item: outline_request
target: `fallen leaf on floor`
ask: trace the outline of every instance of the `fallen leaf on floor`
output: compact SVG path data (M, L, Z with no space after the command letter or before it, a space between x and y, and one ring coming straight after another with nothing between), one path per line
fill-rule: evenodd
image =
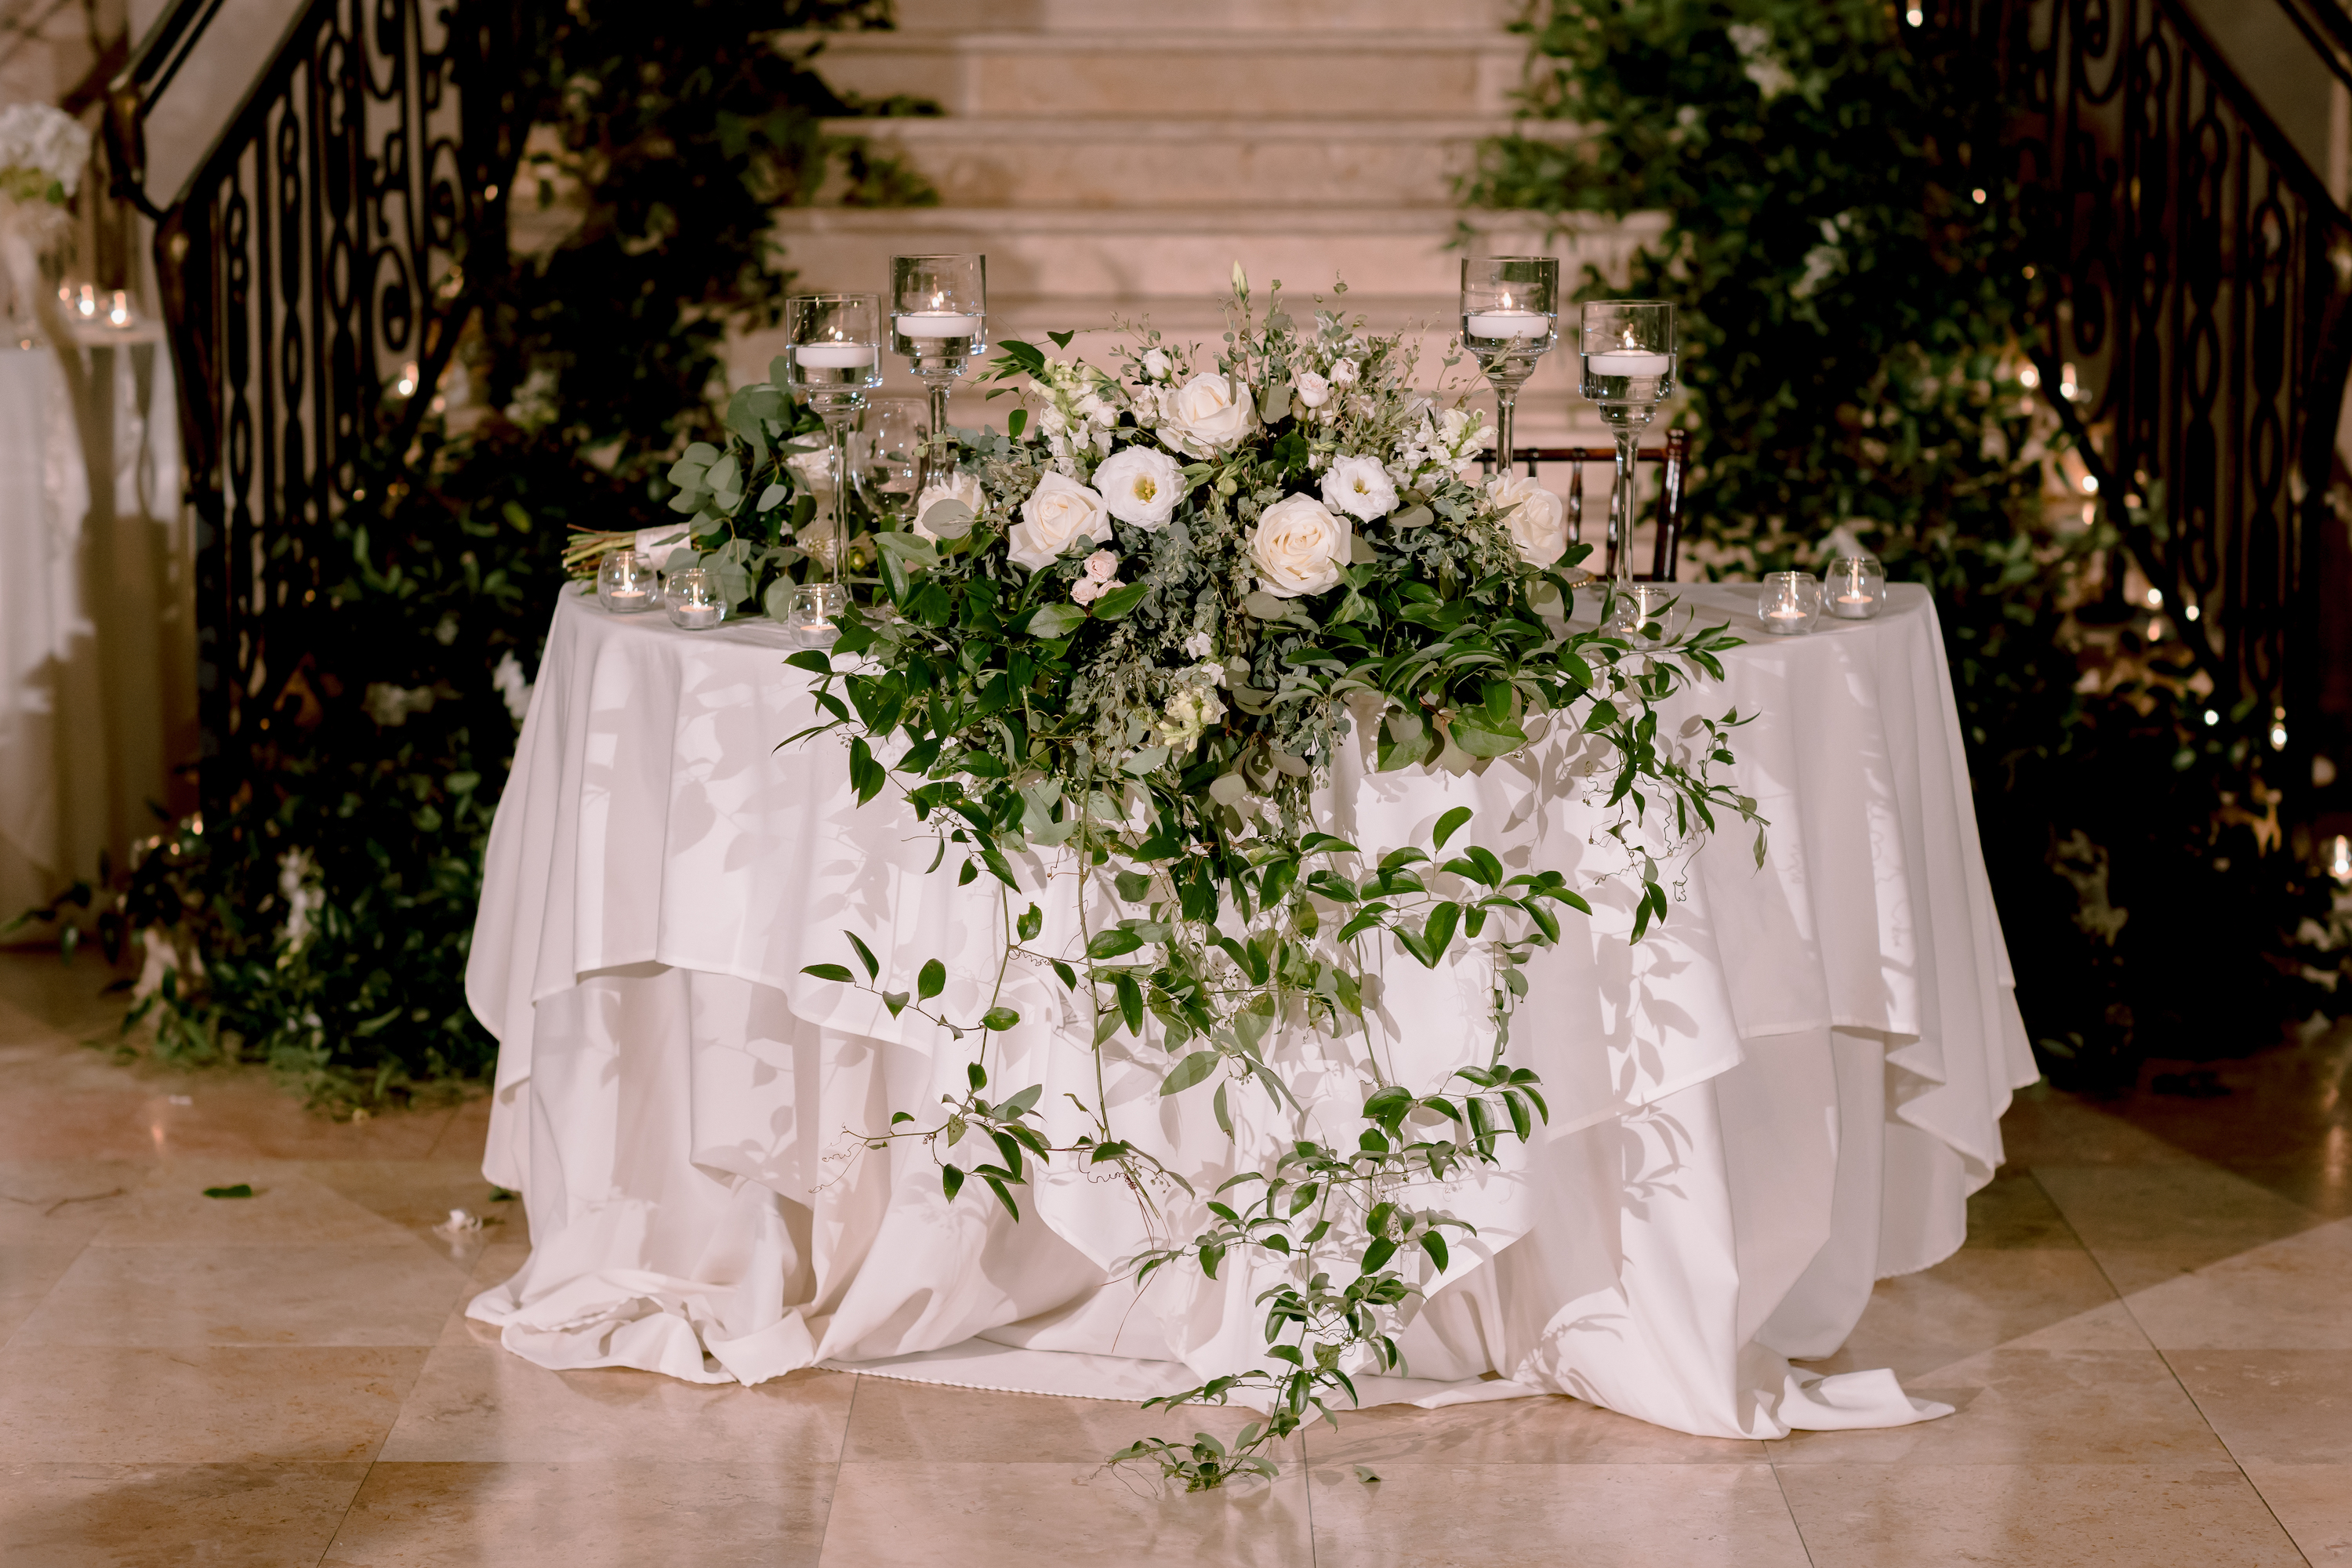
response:
M242 1183L232 1185L204 1188L204 1196L219 1199L249 1198L256 1194L250 1184Z
M1353 1468L1357 1478L1363 1484L1376 1484L1382 1479L1366 1466L1358 1465Z

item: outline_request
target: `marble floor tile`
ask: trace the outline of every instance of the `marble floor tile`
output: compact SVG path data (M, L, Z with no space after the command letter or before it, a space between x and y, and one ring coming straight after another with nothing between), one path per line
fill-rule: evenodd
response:
M2251 1182L2216 1167L2203 1164L2120 1167L2036 1166L2033 1173L2119 1291L2127 1295L2323 1223L2321 1217Z
M368 1471L359 1463L160 1464L51 1463L0 1465L0 1560L12 1568L271 1568L319 1561Z
M1139 1468L1111 1471L1088 1464L891 1462L865 1461L841 1465L825 1533L821 1568L972 1568L978 1564L1019 1563L1024 1568L1307 1568L1313 1561L1305 1477L1294 1465L1276 1482L1243 1481L1215 1492L1186 1495Z
M2045 1082L2016 1091L2000 1125L2006 1165L2021 1169L2053 1164L2105 1167L2196 1163L2196 1157L2095 1103L2052 1088Z
M497 1240L529 1245L528 1219L523 1204L512 1194L503 1198L481 1173L479 1158L428 1158L411 1160L307 1161L299 1166L305 1176L369 1211L425 1238L438 1241L452 1209L462 1209L485 1222L479 1236L485 1244Z
M614 1460L585 1463L379 1463L373 1466L320 1562L320 1568L798 1568L816 1562L834 1478L831 1465L813 1470L782 1469L759 1462Z
M845 1459L866 1461L982 1462L1096 1464L1140 1437L1184 1441L1203 1430L1227 1440L1258 1415L1242 1407L1196 1406L1171 1412L1143 1412L1136 1402L1075 1398L979 1390L871 1375L859 1376L848 1419Z
M1775 1463L1785 1466L1826 1463L1908 1463L1944 1465L2230 1463L2230 1457L2164 1362L2156 1352L2004 1348L1973 1356L1905 1383L1909 1394L1954 1405L1955 1415L1903 1427L1852 1431L1800 1431L1768 1445Z
M86 1242L122 1208L152 1168L146 1162L87 1159L40 1161L10 1159L0 1162L0 1242L55 1245Z
M1427 1411L1403 1405L1339 1412L1338 1430L1318 1423L1305 1433L1308 1458L1318 1466L1569 1464L1719 1464L1762 1460L1766 1456L1762 1442L1696 1436L1662 1427L1564 1395L1454 1405Z
M1369 1568L1548 1568L1567 1563L1645 1568L1806 1568L1806 1552L1770 1467L1763 1464L1495 1465L1403 1463L1371 1468L1379 1481L1367 1484L1350 1466L1317 1466L1311 1479L1317 1561Z
M2336 1568L2352 1563L2352 1464L2289 1464L2247 1461L2242 1466L2251 1482L2314 1568Z
M2352 1464L2352 1351L2245 1350L2189 1350L2171 1352L2168 1360L2207 1421L2240 1463L2261 1461L2277 1464Z
M0 1462L237 1463L281 1460L361 1462L374 1456L424 1363L425 1349L394 1347L270 1349L194 1347L166 1350L18 1345L0 1349Z
M0 1243L0 1345L5 1344L82 1251L80 1244Z
M100 1247L204 1244L228 1247L370 1244L403 1249L416 1240L414 1232L310 1177L299 1163L257 1158L173 1158L152 1165L122 1202L114 1205L91 1240ZM243 1198L208 1198L205 1190L249 1185L254 1195Z
M494 1345L436 1345L380 1456L386 1462L755 1461L787 1468L833 1464L839 1458L857 1380L849 1374L807 1371L753 1386L695 1384L632 1369L549 1371Z
M1834 1356L1804 1362L1809 1370L1838 1372L1885 1366L1907 1379L2072 1319L2117 1299L2098 1265L2083 1248L2073 1247L1968 1247L1927 1270L1878 1281L1864 1316Z
M2301 1568L2303 1558L2247 1480L2233 1466L2068 1464L2007 1465L1877 1464L1782 1466L1779 1476L1814 1568L1923 1568L1931 1564L2014 1564L2021 1568L2127 1568L2227 1563L2232 1568Z
M2218 1348L2352 1351L2352 1220L2339 1220L2265 1244L2138 1291L2129 1298L2130 1310L2153 1342L2166 1349Z
M466 1285L465 1271L402 1233L402 1245L88 1247L20 1328L14 1342L24 1345L138 1346L247 1345L251 1346L431 1345Z
M2064 1216L2030 1171L2013 1164L2001 1167L1988 1184L1968 1199L1968 1226L1964 1250L2053 1249L2079 1253L2084 1247Z

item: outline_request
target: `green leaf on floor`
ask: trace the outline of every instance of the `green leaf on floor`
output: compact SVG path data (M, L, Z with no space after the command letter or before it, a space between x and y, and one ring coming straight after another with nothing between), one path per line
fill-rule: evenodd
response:
M495 1203L511 1202L519 1198L519 1193L494 1186L491 1191L489 1201Z
M1369 1485L1378 1483L1381 1479L1369 1468L1360 1464L1354 1467L1354 1472L1360 1482Z
M204 1188L204 1195L209 1198L223 1199L250 1198L256 1194L250 1184L241 1183L232 1185Z

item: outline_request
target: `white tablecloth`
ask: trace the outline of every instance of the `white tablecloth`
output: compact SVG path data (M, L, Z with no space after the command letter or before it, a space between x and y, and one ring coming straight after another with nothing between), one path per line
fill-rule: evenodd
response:
M962 1089L969 1049L801 966L851 958L841 931L857 930L899 989L927 956L947 959L950 1005L970 1016L997 968L1005 917L993 885L927 873L934 845L899 811L854 805L837 742L774 749L814 712L778 627L754 621L693 635L564 595L490 843L467 994L501 1045L486 1174L525 1195L536 1248L522 1271L471 1305L514 1352L549 1367L635 1366L701 1382L760 1381L810 1363L1033 1392L1142 1398L1258 1363L1260 1269L1163 1270L1139 1297L1119 1265L1157 1237L1190 1237L1197 1215L1173 1198L1156 1232L1123 1186L1058 1173L1019 1192L1030 1217L1015 1225L977 1184L949 1205L926 1147L855 1155L856 1132ZM1632 893L1583 791L1572 740L1465 779L1341 771L1324 798L1334 829L1370 850L1404 842L1456 803L1480 808L1465 836L1518 864L1570 871L1596 906L1531 967L1532 997L1512 1024L1512 1058L1540 1072L1553 1114L1530 1145L1505 1143L1502 1167L1412 1198L1475 1223L1403 1338L1411 1377L1370 1380L1366 1398L1449 1401L1564 1392L1688 1433L1756 1438L1800 1427L1888 1426L1941 1414L1876 1372L1819 1379L1788 1365L1836 1349L1881 1278L1933 1265L1962 1242L1966 1198L2001 1160L1998 1119L2032 1066L1979 850L1934 608L1922 589L1900 585L1885 616L1786 640L1762 637L1750 590L1692 588L1685 603L1754 638L1675 714L1740 709L1735 778L1773 824L1760 871L1748 833L1726 832L1691 860L1664 928L1629 945ZM1426 1091L1488 1050L1484 963L1465 957L1433 973L1389 956L1374 1040L1395 1079ZM1057 1142L1086 1130L1067 1099L1097 1096L1087 1031L1054 980L1014 966L1006 993L1024 1021L988 1045L996 1090L1040 1082ZM1108 1074L1114 1126L1206 1191L1234 1166L1202 1090L1160 1099L1165 1057L1142 1049ZM1360 1089L1333 1042L1286 1038L1295 1081L1333 1064L1330 1135L1352 1141ZM1233 1093L1244 1151L1290 1134L1262 1094ZM1076 929L1066 875L1044 894L1047 942Z

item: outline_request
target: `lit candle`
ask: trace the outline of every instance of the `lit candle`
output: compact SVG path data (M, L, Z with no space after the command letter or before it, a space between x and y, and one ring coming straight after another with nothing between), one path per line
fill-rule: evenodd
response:
M940 309L899 314L894 318L895 326L901 335L909 339L929 340L975 336L979 331L984 319L979 315L961 314Z
M841 342L824 342L794 345L793 351L797 363L811 368L847 369L870 365L876 362L877 352L875 344Z
M1465 331L1468 335L1484 339L1510 340L1543 337L1551 330L1550 318L1543 312L1520 309L1497 309L1471 313L1465 319Z
M1806 614L1802 609L1792 606L1783 606L1769 611L1769 618L1785 621L1801 620L1804 618Z
M1670 373L1673 362L1671 355L1633 350L1620 349L1587 355L1587 374L1598 376L1656 378Z

